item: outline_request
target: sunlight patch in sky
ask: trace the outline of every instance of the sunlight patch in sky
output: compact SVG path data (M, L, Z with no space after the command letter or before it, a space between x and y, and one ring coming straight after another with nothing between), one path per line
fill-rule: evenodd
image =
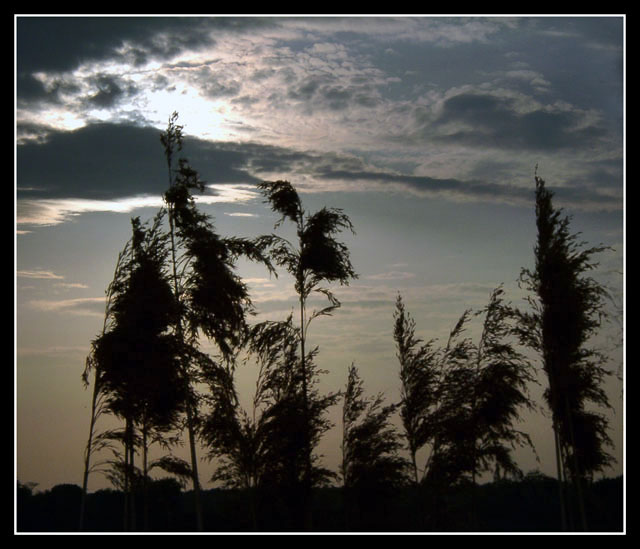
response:
M178 112L180 116L179 124L183 126L185 134L207 140L227 140L233 138L233 133L227 126L227 108L223 101L212 101L202 97L194 87L183 85L174 90L152 90L139 100L139 113L162 129L166 128L167 121L165 113Z

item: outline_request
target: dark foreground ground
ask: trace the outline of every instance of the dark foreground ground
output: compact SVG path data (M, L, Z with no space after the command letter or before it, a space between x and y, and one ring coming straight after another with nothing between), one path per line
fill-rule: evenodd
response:
M318 489L313 494L312 532L557 532L562 530L559 511L558 485L555 480L542 476L528 476L522 481L500 481L477 486L475 490L470 486L449 489L446 493L438 494L422 489L407 489L381 493L369 493L359 498L338 488ZM205 532L281 532L296 531L289 519L290 515L276 497L266 493L254 498L256 504L251 508L247 494L228 490L207 490L202 493ZM65 484L44 492L35 492L19 484L16 504L17 532L78 532L81 490L78 486ZM175 481L165 478L150 486L147 530L154 532L194 532L193 493L182 491ZM589 532L623 532L623 478L599 480L589 487L585 496ZM123 493L112 490L100 490L87 497L85 532L123 532ZM137 500L136 530L144 530L143 507L140 496ZM576 513L574 525L580 524Z

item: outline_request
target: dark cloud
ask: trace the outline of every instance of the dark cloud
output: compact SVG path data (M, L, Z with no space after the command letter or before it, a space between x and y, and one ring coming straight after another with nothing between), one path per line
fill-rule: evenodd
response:
M287 100L296 102L309 113L317 111L343 111L354 106L367 107L374 107L380 102L379 93L370 81L356 76L350 78L340 79L324 74L316 74L299 79L292 74L286 80L285 84L289 86L286 95ZM280 102L281 97L275 97L273 101Z
M517 173L520 168L516 160L511 160L507 161L494 158L488 158L484 157L477 160L472 167L469 174L472 179L500 181L505 181L512 177L514 173Z
M368 108L376 106L379 101L379 95L372 85L359 82L345 82L333 81L318 88L314 96L314 107L332 111L342 111L354 107L364 107Z
M242 87L240 82L232 78L221 78L220 75L216 74L208 68L199 77L198 82L202 93L206 96L213 99L225 97L232 97L237 96L240 92Z
M509 40L512 59L542 75L550 83L549 90L555 98L585 109L595 109L603 113L603 120L609 121L620 116L623 111L624 75L624 23L622 17L526 18L519 19L519 30L512 33Z
M585 162L583 174L569 177L564 180L562 186L556 190L557 197L565 204L590 206L599 202L610 207L606 208L623 210L623 196L624 166L621 158L613 160Z
M451 178L438 178L376 171L336 169L327 164L315 168L313 173L315 178L357 182L368 181L381 185L383 190L385 185L403 188L421 195L440 195L459 200L505 203L516 205L529 205L532 200L532 188L514 184L493 183L491 177L473 180L466 180ZM564 181L561 186L554 187L560 205L569 205L573 207L603 210L620 210L623 206L621 198L601 190L619 186L620 178L612 177L601 181L602 170L596 167L591 171L587 171L584 179L577 181ZM590 180L592 184L584 184Z
M482 198L486 199L491 198L501 200L510 199L518 202L529 198L527 190L520 187L475 181L467 181L451 178L439 178L373 171L354 171L338 170L325 166L323 170L316 172L315 176L330 179L336 179L348 181L369 181L387 184L397 184L418 192L445 193L455 194L477 199Z
M19 16L17 20L17 74L31 74L38 71L65 71L75 69L80 63L109 59L125 58L136 65L140 65L151 59L168 59L186 49L197 49L212 43L211 33L236 32L240 30L273 25L269 18L159 17L37 17Z
M73 132L51 134L48 139L19 145L17 150L19 198L82 198L105 199L148 194L158 196L166 190L167 179L166 164L157 129L120 124L98 124ZM440 178L374 169L360 158L332 153L314 153L255 143L210 142L186 137L183 152L205 182L213 184L255 184L275 174L282 174L295 184L300 175L322 188L325 181L343 182L343 190L362 190L362 184L370 182L375 190L405 190L424 195L436 194L460 200L476 200L517 204L531 204L531 188L522 185L497 183L490 173L501 172L503 182L512 167L505 163L491 163L477 168L475 179ZM620 162L593 163L584 167L585 177L579 181L565 181L558 185L557 196L564 203L611 210L622 207L620 197L600 191L620 184ZM33 134L35 128L24 128Z
M17 147L17 189L33 189L19 196L33 198L79 198L106 199L146 194L160 195L166 189L167 179L166 162L160 140L160 130L121 124L105 124L92 125L73 132L50 133L47 139L36 142L30 141ZM239 151L193 139L185 139L184 154L207 183L252 183L258 180L246 170L247 156ZM35 128L22 128L33 132Z
M26 103L34 101L39 101L49 96L50 94L45 88L42 82L38 80L30 74L23 74L21 75L17 75L16 81L17 91L17 96L21 102Z
M137 57L138 62L142 62L151 51L159 53L159 46L153 42L154 35L161 31L184 28L185 23L182 19L103 17L17 17L17 64L19 73L32 73L38 71L64 71L73 69L83 62L93 61L116 56L116 52L127 40L141 46L130 51Z
M429 131L433 132L435 128L455 127L459 123L463 128L452 131L432 134L433 138L441 142L460 144L474 147L547 151L570 148L578 148L590 146L606 136L606 131L599 126L592 124L582 126L584 114L577 111L553 109L539 109L523 113L518 112L513 99L486 94L468 93L457 95L446 100L442 111L429 126Z
M343 110L347 108L352 100L353 96L352 90L351 90L339 85L334 85L332 86L328 86L322 90L322 97L327 107L332 110Z
M305 78L294 86L288 91L288 97L291 99L305 102L311 100L321 85L323 79L315 76Z
M560 39L564 38L583 43L590 47L599 47L619 49L622 43L624 28L624 21L622 16L616 17L581 17L569 18L561 17L557 18L553 17L538 20L532 19L533 23L541 29L546 35ZM528 19L522 19L526 23Z
M97 92L88 99L89 103L99 108L109 108L118 103L120 99L127 95L133 95L137 92L135 86L128 84L124 84L118 77L110 75L101 75L93 79L93 85L97 88Z
M32 104L43 102L57 104L61 104L60 93L77 93L79 89L78 85L59 79L55 79L51 86L47 87L39 80L31 75L31 74L16 74L16 97L18 101L18 106L25 106Z
M166 171L163 167L163 157L159 138L160 132L137 127L111 124L98 124L72 132L51 133L44 143L27 143L17 147L18 188L35 188L40 190L28 196L35 198L83 198L102 199L139 194L144 192L161 193L166 179Z

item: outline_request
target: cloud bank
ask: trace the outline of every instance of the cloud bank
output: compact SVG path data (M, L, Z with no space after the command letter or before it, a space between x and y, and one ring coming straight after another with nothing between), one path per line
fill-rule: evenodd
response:
M38 223L46 211L49 222L61 222L82 211L130 209L133 197L160 197L166 185L166 172L158 137L172 111L178 111L189 139L185 149L192 164L211 185L252 185L264 179L288 178L306 192L341 191L399 192L469 201L476 200L518 205L530 202L534 166L557 188L558 201L577 209L622 210L622 26L620 18L575 18L203 17L20 17L17 21L17 140L19 223ZM105 206L106 201L128 202L129 206ZM589 72L583 66L588 54Z

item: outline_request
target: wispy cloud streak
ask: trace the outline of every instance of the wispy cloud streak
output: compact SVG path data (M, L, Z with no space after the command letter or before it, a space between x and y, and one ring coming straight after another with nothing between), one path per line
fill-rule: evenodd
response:
M58 275L51 271L41 270L18 270L16 273L17 277L22 278L32 279L36 279L59 280L65 277Z

